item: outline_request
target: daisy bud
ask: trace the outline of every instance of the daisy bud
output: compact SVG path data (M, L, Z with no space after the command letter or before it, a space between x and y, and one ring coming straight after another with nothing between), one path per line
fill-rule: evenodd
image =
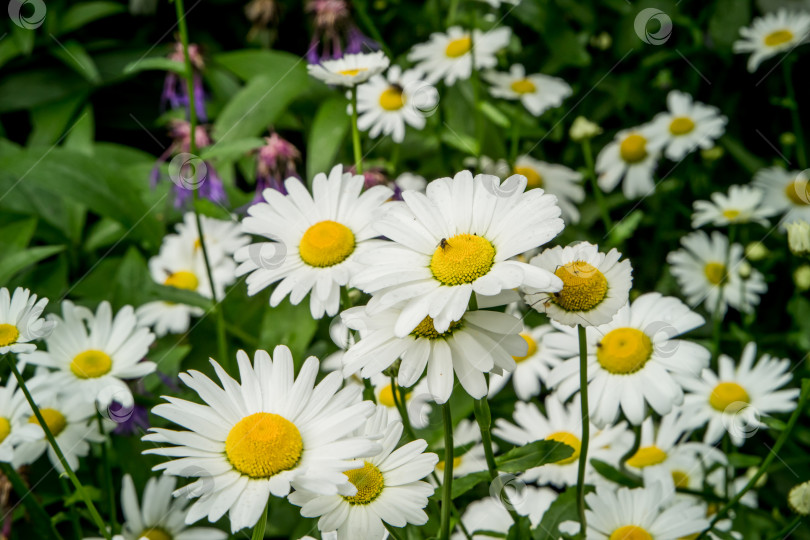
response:
M605 32L600 33L602 34L596 35L591 37L590 41L590 45L595 48L601 50L606 50L610 48L612 44L612 39L609 33Z
M763 474L757 481L754 486L754 489L760 489L765 486L767 482L768 476L767 474ZM759 470L755 467L749 467L746 471L745 476L749 481Z
M724 153L724 149L719 146L713 146L712 148L701 150L701 156L704 160L709 162L714 161L722 157Z
M765 259L769 254L769 250L762 242L756 241L757 242L752 242L746 246L745 251L745 257L752 261L759 261Z
M793 277L797 288L801 291L805 291L810 289L810 265L802 265L794 271Z
M788 494L788 504L793 511L802 516L810 515L810 481L806 481L793 487Z
M792 146L796 144L796 135L791 132L786 132L781 134L779 139L782 146Z
M603 131L601 127L582 116L578 116L574 121L570 129L569 134L572 139L577 142L592 138L602 133Z
M743 280L747 279L751 276L752 268L750 264L746 261L741 261L739 265L738 271L740 276Z
M800 220L786 225L788 238L788 243L790 251L795 255L807 255L810 251L810 225L807 221Z

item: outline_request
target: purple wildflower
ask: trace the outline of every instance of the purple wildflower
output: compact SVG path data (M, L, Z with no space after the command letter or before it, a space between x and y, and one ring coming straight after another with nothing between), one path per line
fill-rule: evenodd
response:
M339 58L348 53L355 54L379 49L379 44L369 38L362 33L353 21L349 4L344 0L311 0L307 3L306 11L312 14L314 27L313 36L306 56L309 63L316 64L324 60Z
M172 109L182 107L188 111L190 101L185 79L176 73L169 71L166 76L160 104L164 107L168 103ZM198 45L189 44L189 54L193 71L193 86L192 90L194 94L196 115L201 122L207 122L207 117L205 107L205 96L201 72L204 67L204 62ZM168 59L184 62L184 54L182 44L176 43L173 51L169 54Z

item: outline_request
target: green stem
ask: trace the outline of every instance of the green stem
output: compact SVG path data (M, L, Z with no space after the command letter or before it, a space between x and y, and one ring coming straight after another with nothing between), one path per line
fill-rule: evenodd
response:
M363 378L363 386L364 384L363 396L364 400L372 401L375 405L377 402L374 388L373 386L368 378Z
M446 20L445 27L451 27L455 21L459 3L459 0L450 0L450 4Z
M491 415L486 395L485 397L474 401L474 413L480 429L485 455L486 462L491 480L495 480L498 476L497 466L494 457L491 433ZM503 496L507 504L504 505L515 523L519 521L520 517L515 511L512 505L509 501L508 494L504 491Z
M789 537L790 533L794 530L801 520L802 516L797 514L788 524L777 533L770 537L769 540L783 540Z
M392 374L390 378L391 384L391 390L395 405L402 420L404 430L408 438L412 441L417 440L417 438L411 424L405 403L405 395L403 389L398 384L395 377Z
M75 507L71 506L70 519L74 534L77 539L83 537L78 515L74 510ZM70 488L64 478L60 476L59 479L61 487L66 498L71 496Z
M732 508L737 505L747 492L751 490L765 473L770 465L777 456L782 447L787 441L789 436L802 413L807 400L810 395L810 379L803 379L802 382L800 396L796 407L790 417L785 428L781 433L773 447L761 463L756 472L742 489L726 504L719 510L712 520L708 528L701 532L697 540L704 538L716 525L719 521L723 519Z
M397 540L403 540L403 537L399 534L398 529L397 527L394 527L390 525L384 521L382 521L383 524L385 528L388 532L392 539Z
M265 536L265 532L267 521L268 511L270 503L270 499L269 496L259 520L254 527L252 535L250 540L263 540Z
M585 538L587 528L584 497L585 493L585 473L587 458L589 439L589 418L588 395L587 362L587 352L586 327L579 325L578 329L580 360L580 393L582 428L582 434L578 468L577 487L577 504L580 521L580 537Z
M790 108L797 149L796 154L799 165L802 170L808 168L806 150L804 144L803 130L798 108L798 104L792 82L792 71L793 59L787 59L783 64L784 68L783 70L786 88L790 102Z
M227 368L231 363L228 355L224 313L221 305L218 301L209 257L199 212L196 204L199 196L195 181L195 186L192 192L194 214L207 276L211 291L212 307L216 317L218 351L220 362ZM196 112L196 100L193 88L194 82L194 74L189 52L189 38L184 9L183 0L174 0L178 22L178 29L184 55L184 74L186 82L189 103L188 112L190 129L189 140L189 153L195 156L197 151L196 138L197 117Z
M116 496L112 474L111 463L107 446L107 438L101 444L102 457L103 463L106 488L108 499L111 532L114 536L118 530L118 526L116 512L117 507L116 502ZM100 433L104 434L103 418L101 414L97 412L97 420Z
M598 185L590 139L587 138L582 141L583 154L587 170L587 174L592 186L594 197L597 203L604 226L608 234L612 231L614 226L612 221L601 189Z
M17 471L8 463L0 462L0 469L9 482L16 493L20 502L22 502L28 511L32 520L41 523L48 523L50 530L51 538L62 539L48 514L35 498L33 492L28 487ZM71 512L71 517L76 518L75 512ZM10 515L5 519L12 519Z
M475 149L477 161L477 168L480 170L481 165L480 160L482 153L484 130L483 119L481 109L481 85L480 74L475 63L475 57L474 53L476 44L473 39L474 31L477 27L477 11L473 9L473 27L469 30L470 40L470 56L472 73L471 80L473 85L474 103L474 120L476 139L477 144Z
M519 151L519 146L521 129L519 111L520 109L516 108L512 123L510 151L509 163L514 167Z
M357 87L353 86L351 92L351 108L352 112L351 116L352 124L352 139L356 174L363 174L361 142L358 124L357 97Z
M450 520L452 500L453 462L454 457L452 416L449 403L444 403L442 407L444 430L445 456L444 463L444 477L442 487L442 497L441 520L439 536L439 540L449 540L450 536Z
M72 483L76 492L85 504L93 521L106 540L112 540L112 535L105 525L104 522L75 473L70 466L47 424L42 416L39 408L33 399L27 387L23 378L10 355L6 355L6 360L38 422L44 433L47 440Z

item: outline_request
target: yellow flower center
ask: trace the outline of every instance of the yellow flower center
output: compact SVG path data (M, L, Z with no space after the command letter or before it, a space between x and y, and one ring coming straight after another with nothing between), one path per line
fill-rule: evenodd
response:
M653 350L652 340L643 332L635 328L623 327L608 332L597 345L597 360L602 367L613 374L631 374L641 369L651 357Z
M67 421L64 415L58 410L51 408L43 408L39 410L48 428L54 437L57 437L65 428L67 424ZM41 425L35 415L32 415L29 419L29 423Z
M726 268L724 264L717 262L710 262L705 265L704 269L704 273L707 279L710 283L714 285L718 285L724 280L726 273Z
M341 263L352 254L355 248L355 237L351 230L343 224L332 221L326 220L309 227L302 237L299 247L300 257L306 264L316 267L328 267Z
M742 386L734 382L720 382L712 391L709 397L709 404L717 411L735 413L746 407L750 400L748 393Z
M741 213L739 210L735 209L727 209L722 212L722 214L727 220L732 221L736 220L740 215Z
M383 91L384 92L380 95L379 102L380 106L385 110L390 111L395 111L401 109L404 105L402 89L392 86Z
M672 476L673 482L675 486L681 488L685 488L689 487L690 478L687 472L679 470L672 470Z
M440 333L436 330L434 325L433 320L429 315L411 332L411 336L429 339L436 339L443 338L450 335L462 325L461 321L452 321L447 331Z
M526 355L518 357L513 357L513 358L517 364L535 355L538 351L538 346L536 342L532 337L532 336L526 333L521 333L520 336L527 342L528 348Z
M637 452L632 457L627 460L627 465L637 468L642 468L659 464L663 462L667 459L667 453L655 445L639 448Z
M578 460L581 452L581 440L569 432L556 432L547 436L544 440L551 441L557 441L572 447L574 450L573 454L567 458L557 461L556 464L561 465L566 465L574 462Z
M343 499L352 505L364 505L373 502L380 494L384 487L384 479L382 474L376 466L368 462L364 462L363 467L343 472L348 477L350 482L357 488L357 493L353 496L342 496Z
M585 261L574 261L557 268L555 275L563 281L563 289L553 295L553 301L562 308L568 311L589 311L599 305L605 297L607 292L607 281L603 273Z
M454 457L453 462L453 466L454 470L458 468L461 464L462 462L463 456L457 456L459 457ZM440 470L440 471L444 471L445 467L445 460L441 460L437 462L436 468Z
M112 359L108 354L100 350L91 349L82 352L75 356L70 365L70 369L74 375L82 379L97 378L110 372L112 365Z
M495 248L489 241L480 236L465 233L456 235L444 241L435 251L431 259L430 268L434 277L443 284L450 286L472 283L480 277L486 275L494 264Z
M11 429L10 423L8 419L4 417L0 417L0 444L4 441L10 433Z
M450 41L446 47L445 53L448 58L458 58L468 53L471 49L472 41L470 36L467 36Z
M199 285L199 281L195 274L189 271L179 271L173 273L166 278L164 285L186 290L196 291Z
M810 205L810 187L807 180L798 178L785 187L785 194L792 203L799 206L805 206Z
M651 534L641 527L634 525L627 525L615 529L609 537L608 540L652 540L653 538Z
M344 70L340 70L336 73L338 73L345 76L355 76L362 72L368 71L368 68L364 68L360 68L348 69Z
M158 528L151 528L146 530L145 530L140 534L139 538L145 538L149 540L173 540L173 537L169 533L162 529Z
M279 415L271 413L259 412L243 418L231 429L226 439L225 448L226 456L235 469L244 475L254 478L268 478L280 472L294 468L299 461L303 452L303 442L300 432L293 423Z
M15 343L19 337L19 331L15 325L5 323L0 325L0 347L3 347L11 345Z
M513 173L525 176L527 179L527 186L529 189L534 188L539 188L543 187L543 179L541 175L534 168L526 166L517 166L513 168Z
M790 30L784 29L780 29L782 30L777 30L766 35L764 39L764 44L769 47L773 47L787 43L793 40L794 34Z
M531 80L524 78L519 80L513 81L510 86L513 91L518 94L523 94L534 93L537 89L535 84Z
M628 163L636 163L645 159L647 155L646 147L647 139L641 135L633 133L627 136L620 144L620 155L622 160Z
M669 127L670 134L677 136L684 135L689 133L693 130L695 126L694 122L691 118L684 116L680 116L682 117L677 117L672 120Z
M394 399L394 391L393 387L389 384L382 388L378 396L378 402L383 405L387 407L392 408L396 406L396 403ZM411 393L406 393L404 397L406 401L407 401Z

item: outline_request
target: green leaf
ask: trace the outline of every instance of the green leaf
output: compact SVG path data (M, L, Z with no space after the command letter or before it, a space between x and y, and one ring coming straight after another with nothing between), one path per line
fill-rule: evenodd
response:
M559 531L559 524L566 521L579 521L577 505L577 499L576 486L571 486L554 501L543 515L543 517L538 527L533 530L533 540L559 540L560 536Z
M33 127L27 142L28 146L49 146L55 144L65 132L74 118L78 109L85 99L84 94L49 103L31 110L30 116Z
M259 344L258 348L270 351L277 345L287 345L291 350L298 366L303 362L305 353L317 328L317 322L310 316L309 298L307 297L299 304L294 306L290 303L288 298L276 307L265 310L258 338Z
M63 67L59 67L25 71L4 76L0 82L0 109L0 113L34 108L49 102L71 97L90 90L91 86L83 77ZM58 80L58 84L53 83Z
M257 136L264 132L297 96L301 86L306 84L307 76L306 71L301 63L285 73L264 74L251 79L225 106L220 113L214 125L213 133L214 139L220 143L224 143Z
M204 160L208 160L217 159L225 161L233 161L238 159L255 149L260 147L266 144L264 139L256 137L253 137L224 143L214 143L213 145L201 150L200 157Z
M509 540L524 540L530 538L531 534L531 524L527 516L521 516L518 521L511 526L506 537Z
M36 228L37 220L33 218L16 221L4 226L0 227L0 251L6 255L11 252L15 252L23 250L30 242Z
M535 467L550 463L554 463L570 457L574 452L573 448L563 443L557 441L539 440L523 446L514 448L501 456L496 457L496 463L498 470L509 473L515 473L522 472Z
M613 229L610 233L610 244L614 246L620 245L634 234L644 216L644 212L640 209L636 209L620 221L616 223Z
M596 458L589 460L597 472L604 477L620 485L633 488L642 486L642 482L640 478L630 476L609 464Z
M121 224L116 221L109 218L103 218L92 226L85 240L84 247L88 252L93 252L100 248L112 245L120 238L122 237L125 231Z
M717 0L714 4L714 12L709 22L709 33L715 45L718 49L722 49L727 53L731 52L732 44L739 38L739 29L748 24L751 18L751 11L749 1L731 0Z
M455 499L460 496L469 491L481 483L489 480L490 478L488 471L479 471L454 479L451 488L451 497ZM440 494L440 489L435 492Z
M18 272L38 262L64 250L65 246L42 246L34 247L12 254L6 254L0 262L0 283L6 283Z
M174 60L163 57L149 57L134 61L126 65L122 71L126 74L132 74L149 70L168 71L183 75L185 74L185 62Z
M202 296L196 292L163 285L152 282L149 287L149 291L148 300L159 300L172 303L179 303L204 309L211 309L211 300ZM207 279L207 276L201 276L201 279Z
M88 155L92 155L94 149L95 123L95 119L92 104L87 103L78 118L64 137L63 148L70 149Z
M510 127L513 121L494 105L488 101L483 101L479 103L479 108L486 117L495 124L503 128L507 128Z
M310 182L316 174L322 172L326 173L330 170L350 128L350 118L347 112L347 100L341 96L336 96L321 104L314 118L307 142L307 146L310 150L307 154L307 161L306 165L307 177Z
M756 156L747 150L740 141L727 134L720 138L721 145L738 161L740 165L744 167L748 173L753 174L765 166L765 162L760 158Z
M448 129L442 129L440 136L442 141L446 144L460 151L465 154L473 155L477 155L479 146L478 141L473 136Z
M35 188L39 188L50 193L56 199L67 198L82 204L100 215L114 219L126 227L130 235L136 238L147 239L158 245L162 236L162 228L158 220L148 218L154 208L147 208L142 199L136 183L122 182L117 168L107 165L105 155L91 156L60 148L44 151L40 149L29 149L5 158L0 158L0 193L13 191L28 195L35 201L42 197ZM144 177L140 189L147 189L148 179Z
M80 43L74 40L68 40L51 48L52 54L59 59L66 65L93 84L97 84L101 82L101 76L93 60Z
M270 75L283 78L292 71L302 71L306 74L304 61L301 57L285 52L265 50L239 50L231 52L221 53L214 56L214 62L230 71L243 80L247 81L261 75Z
M70 490L72 491L64 500L64 506L69 507L75 505L84 505L84 500L81 494L77 491ZM99 489L94 486L85 484L84 486L84 491L88 498L93 501L97 501L101 500L103 494L100 489Z
M93 21L111 16L126 11L126 6L118 2L97 1L93 2L87 2L73 5L65 12L60 21L59 28L59 33L66 33L80 28Z

